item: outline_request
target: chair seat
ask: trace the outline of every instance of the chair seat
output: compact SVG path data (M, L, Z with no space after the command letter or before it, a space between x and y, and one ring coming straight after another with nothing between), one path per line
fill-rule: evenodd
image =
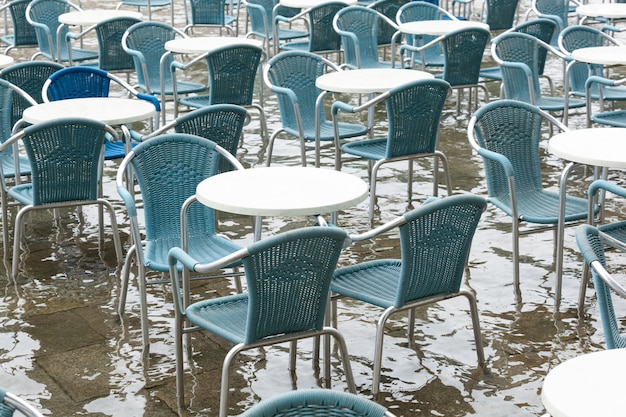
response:
M338 124L339 132L339 137L342 139L361 136L367 134L368 130L366 126L352 123L341 122ZM320 141L334 141L334 131L333 124L329 121L323 121L320 126ZM313 128L309 129L304 129L304 139L308 141L315 141L315 132ZM295 129L285 127L285 132L295 137L299 137L299 132Z
M205 91L207 87L204 84L187 81L177 81L177 94L184 94L195 93ZM173 95L173 90L172 85L171 80L166 80L164 87L165 92L161 92L161 87L159 83L151 83L152 91L153 94L157 94L159 95L163 93L166 95ZM142 90L147 91L145 85L138 85Z
M33 195L33 187L31 183L27 183L25 184L15 185L7 190L7 194L12 198L20 203L25 206L28 205L32 205L34 200Z
M236 294L234 295L200 301L189 306L185 312L185 317L192 323L234 344L243 343L247 326L248 294Z
M541 224L557 224L558 220L559 202L559 196L558 192L540 190L529 192L523 192L518 190L516 193L517 198L518 212L520 220L532 223ZM569 195L566 197L565 218L566 222L581 220L587 218L588 203L587 199ZM502 197L490 197L490 202L510 216L513 214L510 205L510 200L508 196Z
M342 146L342 152L368 159L375 160L383 159L386 157L387 147L387 138L380 138L376 139L363 140L356 142L347 143Z
M560 97L541 96L536 99L534 104L543 110L550 111L559 111L563 110L564 106L564 99ZM568 105L570 109L573 108L577 108L586 107L586 101L581 99L575 99L571 98Z
M616 87L602 86L602 99L609 101L619 101L626 100L626 88L620 87ZM599 100L600 98L599 92L597 86L591 90L591 98L594 100ZM577 97L585 97L586 94L585 91L572 91L571 94Z
M14 159L13 155L2 155L1 157L2 169L3 173L6 178L11 178L15 177L15 166ZM31 175L30 163L27 157L19 156L20 175L25 176Z
M502 74L501 70L499 66L495 66L497 67L492 67L484 68L480 70L480 76L491 80L502 81Z
M105 150L104 159L107 160L113 160L123 158L126 154L125 144L122 142L107 142L105 146ZM135 147L138 143L132 143L131 146Z
M398 289L398 284L400 277L401 261L394 259L383 259L370 261L359 264L341 268L335 271L331 285L331 291L345 296L363 301L377 306L383 308L393 307ZM367 285L363 285L366 280Z
M146 0L121 0L121 3L128 6L143 7L147 7L148 5L148 1ZM151 0L150 3L151 7L160 7L167 6L171 4L171 0Z
M626 221L621 221L619 222L615 222L601 225L596 227L601 231L614 238L622 242L626 242Z
M80 61L93 60L97 60L99 56L99 52L84 49L76 48L72 48L72 61ZM61 61L65 62L69 60L68 54L66 50L63 50L61 54Z
M7 35L0 37L0 41L10 46L16 46L15 41L15 36L13 35ZM25 44L21 44L18 46L28 47L26 46L35 47L37 46L36 40L34 43Z
M593 114L591 117L592 122L610 126L615 127L626 127L626 110L617 110L613 111L609 111L600 113Z
M241 247L227 239L218 235L189 236L189 254L196 259L201 259L207 262L219 259L232 253L240 249ZM153 270L164 272L169 272L168 253L171 248L180 246L180 237L176 236L175 238L152 240L145 242L144 255L144 260L147 267ZM230 268L243 265L240 260L226 267ZM179 270L183 269L179 263Z
M310 36L308 31L293 29L285 29L281 28L278 33L278 37L282 40L297 39Z

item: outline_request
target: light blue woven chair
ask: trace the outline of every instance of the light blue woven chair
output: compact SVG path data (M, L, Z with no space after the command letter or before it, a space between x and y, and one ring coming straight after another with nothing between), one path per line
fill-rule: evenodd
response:
M333 28L341 37L344 54L344 66L352 69L357 68L391 68L393 64L389 61L381 61L379 54L378 29L382 21L397 29L396 23L374 9L357 5L344 8L336 14L333 23Z
M415 308L459 296L465 296L469 301L479 366L485 365L477 305L473 292L461 286L474 233L486 205L485 198L472 195L460 195L429 202L369 232L351 237L353 241L369 239L399 228L401 259L382 259L365 262L341 268L336 271L331 282L331 291L340 297L348 297L385 309L377 321L374 357L372 395L379 392L385 324L390 316L398 312L409 310L408 339L411 344L414 338Z
M355 106L339 101L334 102L331 109L333 121L337 125L339 112L355 113L368 110L380 103L384 103L386 107L388 130L386 137L350 141L342 145L338 136L335 138L336 154L336 169L341 170L343 162L343 153L347 156L367 160L370 179L369 222L373 223L374 209L376 202L377 176L379 168L384 164L403 160L408 161L408 200L412 202L413 160L421 158L436 158L441 161L444 170L447 193L451 195L452 191L447 158L437 147L440 118L451 86L445 80L427 79L404 84L378 96L360 106ZM433 175L433 195L438 196L438 164L435 164Z
M182 29L186 34L193 33L194 28L218 28L220 36L224 30L231 36L238 36L239 6L236 7L236 11L234 15L227 12L226 0L184 0L185 12L187 18L187 25Z
M15 415L23 415L27 417L43 417L43 414L33 406L20 398L4 389L0 388L0 417L12 417ZM20 414L15 414L17 412Z
M6 15L7 11L10 13L13 32L0 37L0 41L7 45L3 54L8 54L11 50L19 48L28 48L37 47L37 39L34 27L27 22L25 12L27 6L31 0L12 0L0 6L0 13L4 14L5 18L5 30L9 31L9 24Z
M512 218L512 243L514 278L516 289L519 284L519 235L555 228L558 222L559 202L559 192L543 189L540 161L540 143L542 139L542 129L551 126L561 130L567 129L564 125L544 111L527 103L511 100L499 100L481 107L474 115L468 124L468 138L471 145L482 158L485 166L485 176L490 202ZM570 224L587 218L587 199L566 195L565 222ZM562 276L556 276L556 305L560 302ZM524 222L542 226L520 232L520 225ZM556 253L562 253L563 242L555 242L557 249Z
M124 51L133 57L137 81L137 87L144 92L151 95L159 95L161 99L161 107L164 107L166 96L174 96L173 78L171 67L173 56L166 50L164 45L167 41L186 36L182 31L163 23L157 22L140 22L127 29L121 40ZM203 84L184 80L176 80L176 94L185 94L205 92L207 87ZM165 123L165 110L162 114L162 123Z
M179 248L172 249L169 253L170 272L174 294L175 313L177 395L179 411L185 410L183 354L183 334L200 328L226 340L234 345L227 354L222 367L219 416L226 417L229 411L230 369L233 361L241 351L287 342L291 342L290 370L295 373L295 347L297 340L325 335L334 337L338 344L349 391L355 393L355 388L349 358L343 337L335 328L323 326L329 291L329 285L339 257L347 237L346 231L333 227L308 227L290 231L261 240L233 254L215 262L205 262L203 258L195 258ZM180 262L190 271L205 273L219 269L239 259L243 261L247 285L246 293L197 301L186 307L183 300L187 295L181 293L176 265ZM326 386L330 384L330 359L327 351L324 359ZM185 321L194 327L185 327Z
M276 138L283 133L300 140L302 165L306 166L306 157L307 143L313 143L315 147L315 165L320 166L320 148L323 143L334 144L335 130L332 120L328 119L324 104L324 98L327 94L318 88L315 83L317 78L327 71L340 70L335 64L313 53L293 51L286 51L272 58L264 68L264 82L277 96L282 126L271 135L267 149L267 166L271 164L274 143ZM337 125L338 134L340 139L352 138L368 134L367 126L359 124L342 122Z
M623 328L614 309L612 292L621 298L626 298L626 288L607 271L605 255L605 246L608 245L626 252L626 247L623 242L617 241L591 225L581 225L576 231L576 240L585 261L592 273L607 349L626 348L626 336L623 332Z
M290 27L282 28L278 28L276 24L276 19L280 18L288 21L289 17L281 14L285 9L280 7L277 0L246 0L245 3L250 26L250 30L245 35L246 38L259 38L263 40L267 58L278 52L281 41L291 41L309 37L309 31ZM277 13L274 12L275 8Z
M174 19L174 5L172 0L120 0L115 9L119 9L125 6L130 7L137 8L137 10L141 10L141 8L147 8L148 12L148 20L152 21L152 9L157 8L170 7L171 23L173 25L175 24Z
M260 69L264 51L258 46L241 44L219 48L198 56L185 63L177 61L172 62L173 85L177 85L176 78L177 70L184 70L190 68L200 61L205 61L208 69L208 82L209 90L208 94L201 94L178 98L176 91L174 97L180 104L193 108L198 108L218 104L232 104L242 106L258 113L262 139L267 141L268 137L265 113L263 109L262 74ZM258 79L259 90L258 103L253 102L255 90L255 83Z
M65 39L69 30L67 26L59 23L58 17L62 14L74 11L80 10L79 7L65 0L33 0L27 7L25 12L27 21L35 28L39 50L31 58L31 60L39 56L42 56L49 60L62 63L69 63L69 53ZM79 48L74 48L71 52L73 62L79 62L94 61L98 59L98 52Z
M221 160L225 159L237 169L243 169L240 163L226 150L211 140L187 134L174 133L161 135L145 141L134 148L121 162L116 179L118 193L124 202L131 226L131 246L128 250L124 264L118 309L120 314L124 313L132 263L136 259L140 298L141 322L144 356L149 352L149 324L146 285L165 282L160 278L147 279L146 270L169 273L167 254L172 247L183 246L193 256L210 262L237 251L240 247L216 232L215 211L199 203L194 204L196 187L203 180L217 173ZM132 172L132 183L137 182L142 200L130 193L126 177ZM144 224L140 226L137 212L139 201L143 201L143 218ZM234 123L230 126L236 133L241 126ZM241 291L240 283L236 279L237 290ZM229 267L236 268L238 264L234 263ZM237 275L236 269L232 274Z
M9 197L23 205L15 217L12 275L17 278L20 259L19 255L23 236L26 215L33 210L42 210L89 205L97 205L107 209L110 215L112 235L118 262L122 262L122 251L114 209L108 201L100 197L99 191L102 175L103 157L106 133L116 138L115 130L100 122L86 119L62 118L54 121L36 124L28 127L13 136L0 145L0 153L17 142L22 141L31 166L31 182L15 185L7 190Z
M253 406L239 416L244 417L302 417L306 416L313 417L393 417L392 413L383 406L362 396L330 389L304 389L276 395Z
M565 55L533 36L523 33L507 32L494 39L491 46L492 55L501 68L503 79L503 89L505 98L529 103L549 112L561 112L564 124L567 125L569 109L586 107L586 100L571 98L566 99L563 95L547 96L542 93L539 81L539 51L542 47L558 58L565 59Z

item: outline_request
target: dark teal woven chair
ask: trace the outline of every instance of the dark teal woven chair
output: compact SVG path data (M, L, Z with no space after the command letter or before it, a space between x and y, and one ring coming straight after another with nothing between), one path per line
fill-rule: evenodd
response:
M242 106L258 113L262 139L267 141L268 137L265 113L263 109L262 74L260 69L264 51L258 46L241 44L218 48L207 53L199 55L192 60L185 63L177 61L172 62L172 73L175 80L177 71L190 68L200 61L205 61L208 69L208 83L209 89L208 94L201 94L177 98L177 93L173 96L180 104L193 108L199 108L211 105L222 104L232 104ZM258 103L254 102L255 84L257 80L259 90ZM175 118L179 114L175 110Z
M279 48L279 44L283 41L287 42L309 37L309 31L296 28L278 28L276 24L276 19L289 19L289 15L286 16L282 13L289 11L280 6L278 0L247 0L245 3L250 26L250 30L246 33L245 37L259 38L263 40L267 58L278 52ZM277 13L274 13L275 7Z
M313 143L315 147L315 165L320 166L320 149L322 143L334 144L335 130L332 120L328 119L324 104L324 98L327 94L320 96L323 92L315 84L316 79L328 70L332 71L340 70L335 64L314 53L294 51L286 51L272 58L264 68L264 82L277 96L282 126L271 135L267 149L267 166L271 164L274 143L276 138L283 133L296 138L300 141L302 166L306 166L307 143ZM352 138L368 134L368 127L360 124L343 122L338 124L337 129L340 139Z
M626 251L623 241L617 241L608 236L598 229L590 225L581 225L576 231L576 241L587 266L591 269L606 343L607 349L626 348L626 335L622 333L621 317L618 318L614 309L612 293L622 298L626 298L626 288L615 279L607 269L605 254L605 246L609 245L622 251Z
M514 25L517 15L519 0L487 0L483 3L486 14L484 18L484 22L488 24L491 31L499 31L511 29Z
M264 239L220 260L206 263L204 259L191 256L180 248L172 249L169 253L169 260L176 315L176 363L178 410L185 410L184 389L183 334L201 328L234 344L227 354L222 367L219 416L226 417L229 411L230 369L233 361L241 351L287 342L291 342L291 371L295 372L295 345L297 340L325 335L334 337L338 344L349 391L355 393L355 388L349 358L343 337L335 328L323 326L329 291L329 285L340 254L347 238L346 232L336 227L308 227L290 231ZM197 301L186 307L183 301L188 294L181 294L177 268L179 262L190 271L204 273L220 269L238 259L243 261L247 285L246 293ZM327 351L324 359L326 384L330 385L330 363ZM185 328L185 321L191 324L193 328Z
M340 112L356 113L368 110L380 103L385 103L388 127L387 137L350 141L342 145L340 136L335 137L336 157L335 169L341 170L344 156L368 160L368 172L370 172L370 191L369 222L373 223L374 209L376 204L377 176L379 168L384 164L403 160L408 161L408 200L412 202L413 160L420 158L436 158L441 161L444 171L447 191L449 195L452 191L446 155L437 149L439 125L442 111L451 86L446 81L433 79L415 81L399 86L374 98L361 106L355 106L339 101L334 102L331 109L334 124L338 124L338 116ZM433 175L433 195L438 196L438 166L436 163Z
M236 7L236 11L234 15L226 12L226 0L185 0L184 5L187 18L187 25L182 29L186 34L193 33L194 28L218 28L221 36L223 30L232 36L238 36L238 29L239 7Z
M512 234L514 281L517 289L519 284L519 248L520 224L524 222L543 226L538 229L525 230L524 234L555 228L558 222L559 204L559 191L550 191L543 188L540 161L540 143L542 139L542 129L553 126L561 130L567 129L564 125L544 111L530 104L512 100L499 100L481 107L474 115L468 124L468 138L471 145L482 158L485 166L485 178L489 195L489 201L512 218ZM587 199L566 195L565 222L570 224L587 218ZM556 305L560 302L561 276L556 276ZM556 242L557 248L556 253L563 253L558 247L564 242Z
M254 405L239 416L242 417L369 417L393 417L392 413L383 406L362 396L335 390L323 389L306 389L280 394Z
M557 42L558 34L568 26L568 16L571 11L572 13L572 3L577 3L576 1L568 0L531 0L531 8L529 12L532 10L539 18L544 18L552 20L557 24L557 29L552 39L549 43L554 46L557 46Z
M381 61L379 54L378 29L382 21L384 21L393 28L397 28L397 24L392 20L388 18L374 9L357 5L346 7L339 11L335 16L333 23L333 28L341 37L344 54L344 62L342 65L352 69L359 68L391 68L393 64L389 61Z
M378 0L366 6L385 16L392 22L396 22L396 17L399 10L402 6L410 2L410 0ZM379 22L377 39L379 47L391 45L393 36L398 30L396 27L388 23L388 20L380 20Z
M547 96L542 93L539 81L539 49L544 48L557 58L565 59L563 54L535 37L524 33L507 32L494 39L491 50L494 58L501 68L503 79L504 98L530 103L548 112L562 112L563 123L567 125L569 109L586 107L586 100L571 98L566 99L563 95Z
M58 17L62 14L79 10L81 9L66 0L34 0L26 7L26 19L35 29L39 50L31 58L31 60L39 56L42 56L49 60L62 63L69 63L69 53L65 39L69 30L67 26L59 23ZM79 62L93 61L97 60L99 55L97 51L75 48L71 50L72 61Z
M240 163L226 150L209 139L181 133L161 135L147 140L135 147L121 162L116 179L118 193L123 201L130 220L131 234L131 244L124 263L118 310L120 314L124 313L132 263L135 259L138 272L142 332L144 355L149 352L149 324L146 285L165 282L162 279L147 280L146 269L166 273L170 271L166 253L173 247L182 246L193 256L210 262L237 251L240 247L217 232L214 210L195 202L196 187L201 181L217 173L220 162L224 159L237 169L243 169ZM130 193L127 178L131 171L133 180L137 182L142 200ZM140 226L137 214L139 201L143 202L144 224ZM237 290L241 291L240 282L236 280ZM233 263L230 267L234 268L239 264ZM233 124L235 130L241 126ZM186 220L181 224L181 218Z
M415 308L459 296L465 296L469 301L479 366L485 365L477 305L473 292L461 286L474 233L486 205L486 200L480 196L463 195L448 197L425 204L369 232L351 237L353 241L369 239L391 230L399 229L401 259L380 259L340 268L335 272L331 284L331 291L340 297L347 297L380 307L384 310L377 322L374 357L372 395L379 392L385 324L389 317L398 312L409 310L408 338L413 342L415 322Z
M36 124L28 127L13 136L0 145L0 153L19 141L23 142L31 167L31 182L15 185L7 190L9 197L23 205L15 216L12 276L17 277L20 259L19 255L25 224L25 217L30 211L89 205L97 205L107 209L110 215L112 234L118 262L122 262L122 251L115 213L112 205L100 196L104 148L107 134L116 137L115 130L100 122L86 119L63 118L54 121Z
M1 388L0 389L0 417L12 417L15 415L23 415L27 417L43 417L39 410L15 395ZM15 414L17 412L20 414Z
M5 17L5 29L8 30L8 22L6 18L6 13L9 12L11 18L13 33L0 37L0 41L7 45L3 54L8 54L11 50L19 48L28 48L37 47L37 39L34 27L27 22L25 14L26 8L31 0L13 0L4 4L0 8L0 13L3 13Z

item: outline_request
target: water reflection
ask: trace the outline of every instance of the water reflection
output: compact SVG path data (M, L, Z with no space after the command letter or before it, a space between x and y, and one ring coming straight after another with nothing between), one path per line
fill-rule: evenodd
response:
M29 242L16 283L6 277L11 265L5 264L0 282L3 286L0 304L0 384L40 405L48 415L107 415L111 416L174 415L175 402L172 306L168 286L149 287L151 353L149 369L142 367L137 286L129 287L129 312L121 319L116 312L119 276L111 242L99 251L95 208L85 208L82 215L71 213L55 228L51 213L33 212L26 229ZM522 259L520 288L513 287L511 252L510 219L491 206L484 215L475 238L465 282L477 295L488 370L477 369L469 311L466 300L454 299L420 309L414 344L409 344L405 336L406 317L398 314L389 321L385 342L380 402L400 416L530 416L543 414L540 398L541 383L548 370L565 359L605 346L593 295L589 293L586 320L577 319L576 306L581 263L571 230L566 231L565 268L562 309L557 315L553 311L554 289L553 237L550 232L521 237L520 246ZM294 383L288 372L285 347L245 353L233 378L232 413L237 413L263 398L297 387L319 386L319 375L312 371L311 346L301 342L297 378ZM481 160L471 152L465 132L469 116L466 112L457 115L451 100L441 121L440 147L450 159L454 192L486 194ZM187 391L193 416L217 414L219 374L226 344L198 333L194 336L192 369L186 373ZM347 339L358 391L370 397L374 328L380 310L344 299L339 304L339 328ZM416 168L416 177L424 179L414 187L418 201L408 203L404 181L406 164L391 164L381 168L377 220L380 224L419 204L431 192L429 164ZM350 247L341 258L342 265L384 257L399 257L397 237L392 234ZM238 152L245 167L264 165L266 144L260 140L258 121L253 118ZM244 244L252 241L252 224L248 217L221 215L221 228L226 234ZM121 231L126 234L129 224L114 184L117 163L106 163L104 189L115 208ZM299 143L293 140L277 140L273 163L299 165ZM365 230L367 202L341 214L339 224L353 232ZM264 218L264 235L274 234L310 223L306 219ZM547 183L555 188L563 162L546 154L543 160ZM280 122L275 98L266 88L265 103L269 129L273 131ZM216 296L233 291L226 279L201 288ZM341 371L333 367L333 388L345 389ZM366 178L362 164L346 164L345 171ZM578 176L571 188L582 195L586 181ZM328 149L322 153L322 165L332 166L334 156ZM624 216L622 206L612 202L608 214ZM571 118L573 127L584 127L584 115ZM547 68L558 80L561 68L556 62ZM176 23L182 28L184 16L177 3ZM497 84L489 85L492 96L498 95ZM168 21L168 10L155 14ZM91 0L82 2L85 8L97 5ZM382 109L377 115L378 123L386 118ZM200 68L190 76L204 77ZM612 174L612 179L621 182L620 174Z

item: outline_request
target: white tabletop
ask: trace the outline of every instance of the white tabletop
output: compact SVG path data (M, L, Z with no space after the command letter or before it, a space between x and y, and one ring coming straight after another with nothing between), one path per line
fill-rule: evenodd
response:
M555 135L549 140L548 151L552 154L568 161L589 165L612 168L626 168L626 128L587 128L583 129L572 130Z
M262 47L263 43L257 39L253 39L237 37L215 36L209 36L205 37L195 37L179 38L172 40L166 42L164 46L166 50L176 53L189 53L191 54L208 52L218 48L235 45L252 45Z
M200 202L217 210L238 214L257 216L303 216L323 214L349 208L364 200L368 195L368 185L358 177L331 169L296 167L268 167L232 171L213 176L203 181L197 186L196 195Z
M576 357L560 364L550 371L544 380L541 397L546 411L553 417L588 417L592 416L613 417L623 417L626 412L624 408L624 390L626 386L623 377L626 372L626 349L614 349L591 353Z
M60 23L68 25L79 25L90 26L111 18L126 17L130 17L139 19L143 18L140 12L124 10L112 10L108 9L104 10L98 10L92 9L90 10L74 11L59 15L58 20Z
M321 76L316 79L316 86L320 89L333 92L344 93L364 94L385 92L395 87L408 82L417 80L434 78L434 76L428 72L409 69L393 69L361 69L340 71L328 73Z
M319 5L325 3L329 2L329 0L280 0L280 5L287 7L301 9L306 9L314 7ZM338 0L349 5L353 5L357 4L357 0Z
M602 17L612 19L626 18L626 3L610 3L602 3L586 4L578 6L576 9L577 14L581 16L594 17Z
M593 47L581 48L573 51L571 55L575 60L591 64L610 65L626 65L626 47L614 46L601 46L599 47Z
M399 30L404 33L416 35L427 35L440 36L457 30L473 28L481 28L489 30L489 26L484 23L472 21L456 20L424 20L422 21L418 21L406 22L399 25Z
M153 104L145 100L109 97L104 98L84 98L61 100L44 103L29 107L25 109L22 116L24 121L32 124L39 123L63 117L77 117L93 119L101 121L110 125L120 125L148 119L152 117L156 114L155 108Z
M10 56L4 54L0 54L0 68L4 68L13 64L15 59Z

